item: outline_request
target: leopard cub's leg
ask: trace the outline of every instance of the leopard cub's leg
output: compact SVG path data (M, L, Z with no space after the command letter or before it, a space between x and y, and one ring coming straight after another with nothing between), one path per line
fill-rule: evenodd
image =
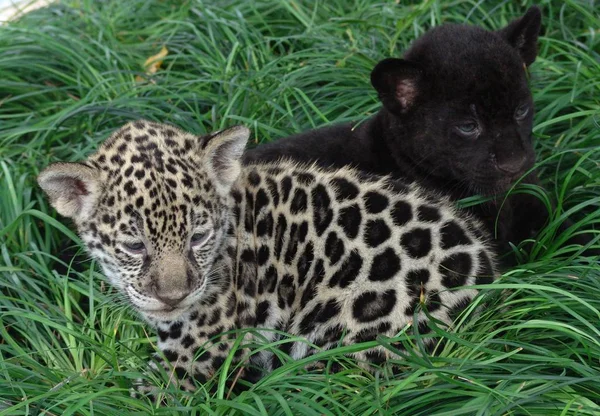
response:
M221 367L231 352L233 355L232 366L236 366L247 355L245 349L241 347L232 352L238 336L248 337L249 335L236 332L237 325L233 320L223 319L213 321L205 318L205 316L215 316L214 310L207 313L199 314L191 314L192 319L174 323L158 325L158 348L160 352L150 364L150 373L161 373L167 376L167 383L165 387L176 386L183 391L193 391L208 382ZM142 394L155 393L161 389L142 383L137 386L137 391ZM245 343L246 339L242 339L241 346Z

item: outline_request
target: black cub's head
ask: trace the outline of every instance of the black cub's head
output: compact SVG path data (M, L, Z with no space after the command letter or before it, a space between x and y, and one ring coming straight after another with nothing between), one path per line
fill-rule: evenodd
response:
M534 162L534 153L531 140L532 120L534 111L532 97L527 84L526 67L535 61L537 50L536 45L541 23L541 13L537 7L531 7L524 16L495 33L478 27L462 25L445 25L435 28L416 41L402 59L385 59L376 66L371 75L371 81L378 93L389 119L387 138L388 144L398 163L410 163L429 175L462 184L472 193L493 194L507 190Z

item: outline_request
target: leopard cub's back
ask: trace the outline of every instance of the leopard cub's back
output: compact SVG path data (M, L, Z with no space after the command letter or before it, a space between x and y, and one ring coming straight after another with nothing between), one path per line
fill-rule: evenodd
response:
M319 346L326 347L337 344L345 333L345 344L373 339L377 334L396 335L416 316L422 332L426 327L425 314L418 309L423 306L437 319L450 324L454 314L466 306L477 292L467 286L492 282L495 272L493 255L480 224L454 208L448 200L423 193L417 186L382 177L370 176L351 169L325 170L284 160L276 163L246 167L233 193L236 204L234 211L238 249L238 262L243 265L244 280L253 288L244 287L245 293L254 293L256 309L256 326L271 327L305 337ZM291 351L293 357L300 358L308 352L305 344L294 344Z

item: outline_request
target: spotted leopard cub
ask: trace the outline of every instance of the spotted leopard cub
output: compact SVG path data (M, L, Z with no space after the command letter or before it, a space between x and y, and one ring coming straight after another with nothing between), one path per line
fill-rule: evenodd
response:
M305 338L308 342L283 343L283 349L295 360L315 352L309 345L325 348L375 339L378 334L393 336L412 323L423 331L428 330L425 309L438 320L450 324L454 313L465 307L477 292L471 285L491 282L495 273L494 258L478 223L455 210L448 201L425 194L417 187L383 177L367 176L351 169L327 170L286 161L242 167L239 162L250 133L240 126L201 138L165 125L141 121L123 126L83 163L54 163L40 174L39 183L59 213L73 219L90 253L97 259L109 281L123 292L140 315L157 329L165 368L173 367L183 388L193 388L192 378L201 382L211 376L224 361L237 336L222 333L242 328L264 328L263 332L246 332L246 337L261 336L274 341L278 330ZM244 350L237 350L235 358L269 372L279 361L267 353L246 356ZM383 346L352 354L364 363L378 363L392 356Z

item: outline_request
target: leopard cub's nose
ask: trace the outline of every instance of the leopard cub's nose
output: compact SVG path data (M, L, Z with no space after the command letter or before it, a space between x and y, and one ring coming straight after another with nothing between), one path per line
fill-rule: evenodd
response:
M186 298L190 291L178 289L165 290L160 288L155 285L152 285L152 290L153 294L156 298L164 303L169 306L175 307L179 304Z
M187 296L187 294L179 295L175 294L161 295L157 294L157 298L166 304L172 307L175 307L183 301Z

